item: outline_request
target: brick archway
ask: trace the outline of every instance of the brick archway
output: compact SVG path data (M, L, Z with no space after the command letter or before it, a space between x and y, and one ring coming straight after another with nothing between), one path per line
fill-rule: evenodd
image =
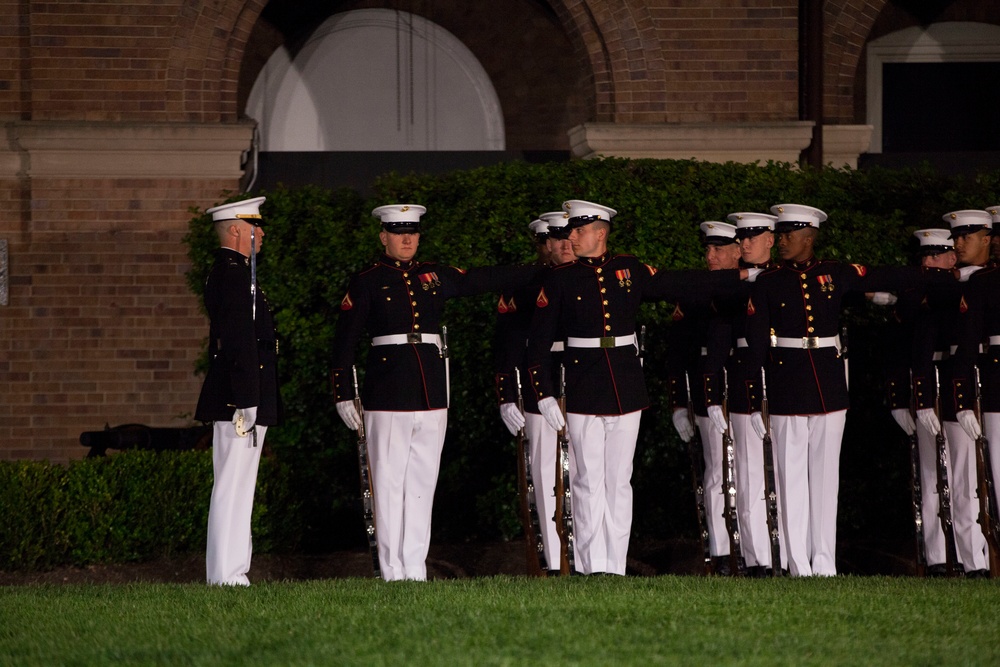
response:
M845 3L839 7L829 2L825 11L824 41L825 45L824 62L824 121L829 124L849 124L854 121L856 78L864 73L858 69L873 26L886 4L886 0L863 0L855 3Z
M237 104L237 86L242 57L253 26L266 5L266 0L230 0L217 3L205 3L198 0L187 0L175 24L170 54L167 60L165 91L166 117L170 121L207 122L234 122L241 116Z

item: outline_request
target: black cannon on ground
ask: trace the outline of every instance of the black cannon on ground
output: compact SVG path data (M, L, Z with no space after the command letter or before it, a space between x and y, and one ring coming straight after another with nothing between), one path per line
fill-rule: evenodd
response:
M125 424L114 427L106 426L102 431L87 431L80 434L80 444L90 448L87 457L105 456L108 449L120 450L141 449L158 451L175 450L209 449L212 444L212 425L173 428L152 427L141 424Z

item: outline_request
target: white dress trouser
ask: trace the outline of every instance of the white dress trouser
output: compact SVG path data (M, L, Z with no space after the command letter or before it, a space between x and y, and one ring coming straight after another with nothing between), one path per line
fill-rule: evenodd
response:
M979 506L977 491L977 473L974 442L957 421L944 421L943 426L947 441L952 484L950 485L952 516L958 559L967 571L987 569L986 542L981 527L978 522Z
M633 469L633 460L641 416L641 410L618 416L601 416L573 413L567 414L567 425L575 470L571 477L573 503L575 554L575 570L583 574L604 572L625 575L633 509L633 495L630 481Z
M779 505L782 518L781 529L785 537L782 558L786 560L791 576L832 576L836 574L836 528L839 486L839 462L843 432L846 421L846 409L829 413L803 416L771 415L772 435L775 454Z
M711 556L725 556L730 554L729 537L724 518L725 504L725 497L722 490L722 468L724 460L723 453L722 437L709 418L696 415L695 419L703 448L704 467L703 483L704 501Z
M748 567L759 566L771 568L771 555L770 538L767 523L767 507L764 482L765 478L763 442L751 425L749 414L731 413L730 417L734 441L736 474L737 508L740 529L742 554ZM779 546L781 546L781 532L779 527Z
M937 451L936 438L920 421L916 420L916 431L920 464L920 475L922 504L923 538L927 565L937 565L946 563L946 543L939 513L940 509L937 485ZM951 462L946 442L945 454L948 465L948 481L950 493L953 495Z
M243 586L249 586L247 574L250 568L252 552L251 519L258 467L267 427L256 426L258 447L254 447L250 436L238 437L234 425L227 421L215 421L213 425L213 471L214 479L208 519L206 554L206 576L208 584Z
M376 534L382 578L386 580L426 580L426 562L430 541L432 508L447 425L447 409L410 412L366 411L364 417L367 434L375 505Z
M983 412L984 432L989 442L989 449L992 466L994 495L997 496L997 506L1000 507L1000 413L996 412ZM1000 517L993 517L994 522L1000 520Z
M554 519L555 509L555 489L557 433L548 423L542 415L528 412L525 416L526 420L525 429L528 442L530 466L539 523L547 566L551 570L559 570L561 546ZM573 466L571 461L571 476Z

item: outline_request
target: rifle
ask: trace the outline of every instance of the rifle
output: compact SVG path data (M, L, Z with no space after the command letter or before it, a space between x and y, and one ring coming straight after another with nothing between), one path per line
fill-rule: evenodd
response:
M923 534L922 499L922 485L920 475L920 459L917 433L914 427L914 432L908 436L910 450L911 484L911 499L915 528L915 570L918 577L926 577L926 552ZM910 373L910 412L915 424L917 423L916 390L913 380L913 373L911 368Z
M766 384L766 372L762 366L761 371L761 387L762 391L761 414L765 429L765 434L762 440L764 471L764 480L766 503L766 514L770 544L772 571L772 576L778 577L782 576L782 571L780 553L780 539L773 453L773 449Z
M555 473L555 522L560 541L560 575L565 576L570 575L574 568L574 557L572 499L569 466L569 442L566 424L557 433L556 469ZM566 416L566 398L565 367L560 364L560 392L558 403L565 422Z
M533 576L542 576L548 570L534 493L534 487L530 464L530 453L527 441L525 425L518 430L516 438L518 469L519 508L526 541L527 572ZM517 407L521 414L525 415L520 374L519 368L515 367L516 393Z
M704 567L706 576L712 574L714 570L711 558L707 516L704 499L703 471L704 461L702 454L699 450L700 437L692 437L687 444L692 473L692 482L696 503L696 515L703 549ZM688 418L693 427L697 429L690 385L689 375L685 371L685 380L687 395L687 410Z
M723 460L723 471L722 490L725 506L723 513L730 543L730 552L729 557L731 573L735 576L745 575L744 561L741 554L741 544L736 501L737 492L735 478L735 463L734 444L729 423L728 392L728 376L727 369L723 368L723 388L722 409L727 429L722 434Z
M975 391L974 414L980 426L980 434L975 443L975 450L977 473L977 489L980 507L979 522L988 546L990 576L994 578L1000 576L1000 535L997 524L997 508L989 444L985 434L982 410L980 372L979 366L974 366Z
M946 440L943 428L935 435L936 451L937 488L939 499L939 515L945 540L946 558L946 572L948 576L958 576L963 572L957 558L953 524L952 519L948 478L948 462L946 448ZM941 408L939 369L935 366L935 399L934 410L940 421Z
M373 571L375 578L382 578L379 559L376 528L377 528L374 506L374 496L368 452L367 438L364 423L364 414L359 392L356 366L352 366L353 382L355 396L354 405L360 419L360 423L357 430L358 436L358 453L360 476L360 484L365 527L373 564Z

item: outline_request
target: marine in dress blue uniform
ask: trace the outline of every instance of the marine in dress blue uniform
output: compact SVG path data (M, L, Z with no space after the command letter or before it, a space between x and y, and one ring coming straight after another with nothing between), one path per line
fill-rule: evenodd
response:
M713 299L715 314L709 324L706 361L703 376L706 399L706 411L715 430L720 433L725 424L722 415L723 368L728 376L729 414L734 447L737 496L736 500L740 531L742 554L751 576L764 576L772 566L764 489L764 456L762 439L750 425L751 399L747 383L754 378L750 376L746 332L746 313L751 282L746 282L743 290ZM739 266L756 272L772 268L773 227L777 216L761 213L737 212L726 217L734 225L741 254Z
M920 466L922 533L928 576L942 576L946 575L946 539L939 516L939 498L937 490L937 452L936 437L942 427L934 408L936 395L936 375L946 379L949 373L949 339L958 298L958 284L928 287L907 286L895 297L887 293L873 294L873 302L894 306L891 321L896 323L890 330L883 355L887 366L890 412L900 428L909 435L916 434ZM949 269L955 267L956 257L949 229L930 229L915 230L921 266ZM953 466L946 442L946 460L949 472ZM917 414L911 414L911 398Z
M206 551L206 575L208 584L247 586L252 553L250 521L260 454L268 427L280 423L280 406L277 375L277 341L271 312L266 299L256 282L250 259L260 249L264 235L259 208L266 198L259 197L208 209L221 243L204 289L205 307L210 320L209 343L209 368L199 397L195 419L213 422L213 486L209 510Z
M747 337L752 366L751 377L757 378L766 361L781 525L789 571L793 576L836 575L836 527L839 481L839 455L849 401L845 366L838 332L842 300L849 291L892 291L921 280L921 269L914 267L869 268L863 265L816 259L812 249L821 224L827 217L822 210L798 204L783 204L772 207L771 212L778 216L775 226L781 265L757 275L747 307ZM759 435L764 436L759 411L758 380L747 381L756 402L750 422Z
M383 224L379 237L386 251L367 268L353 277L342 301L333 347L332 388L338 412L348 428L356 429L361 421L353 404L352 369L363 334L371 337L361 394L373 481L378 548L382 577L387 580L425 580L433 500L447 425L448 397L446 362L442 354L441 319L446 300L529 284L539 267L484 267L465 270L435 262L420 262L415 259L420 237L419 222L426 209L422 205L383 205L372 212Z
M579 200L564 201L576 261L552 269L537 296L529 340L528 360L530 383L540 411L554 429L567 425L575 469L571 475L576 569L583 574L602 573L625 574L632 515L631 474L641 411L649 405L636 339L636 316L642 300L677 300L682 294L709 293L738 285L738 271L659 272L630 255L615 255L606 250L614 208ZM565 353L567 417L565 423L557 406L551 343L565 335Z
M714 572L729 575L730 540L725 519L725 496L723 492L723 476L724 454L722 435L725 427L720 407L716 422L709 418L706 395L715 390L714 382L722 383L721 371L716 377L707 373L709 355L715 361L722 355L728 357L731 346L725 345L725 351L709 348L709 325L718 315L718 304L710 298L686 298L676 303L671 322L667 356L668 376L674 425L682 439L689 440L696 425L702 442L704 464L703 490L710 550ZM707 221L700 224L700 237L706 253L706 262L710 270L735 269L739 264L740 254L735 225L717 221ZM687 406L690 397L696 424L690 425ZM691 396L687 391L688 377L691 385Z
M524 426L545 558L550 572L558 573L560 543L555 522L555 477L557 434L538 411L535 393L529 389L526 359L528 336L537 294L548 270L542 270L534 284L522 289L503 292L498 299L496 326L496 387L502 420L513 436ZM539 264L545 267L555 266L576 260L569 239L566 213L560 210L543 214L529 225L536 242ZM557 364L561 361L565 341L561 338L553 342L552 352ZM520 371L524 415L517 407L516 368Z
M987 578L989 563L984 534L976 521L979 511L975 454L975 440L984 430L989 440L994 480L999 479L998 446L995 441L1000 441L1000 361L1000 312L997 308L998 266L990 259L993 216L989 211L965 210L945 214L944 219L949 222L964 280L958 305L950 314L956 321L952 375L952 400L944 427L956 459L954 507L960 504L969 506L955 519L956 541L967 576ZM983 425L976 420L974 412L975 387L974 366L979 366L982 385Z

